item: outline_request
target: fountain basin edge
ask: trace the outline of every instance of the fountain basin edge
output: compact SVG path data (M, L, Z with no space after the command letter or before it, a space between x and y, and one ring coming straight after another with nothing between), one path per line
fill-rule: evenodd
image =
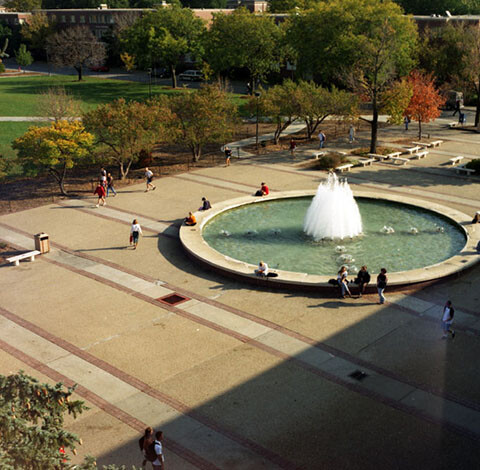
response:
M327 276L288 271L277 269L278 277L274 278L262 278L255 275L254 271L257 266L246 262L235 259L218 252L209 245L202 236L203 228L213 218L222 213L242 206L261 203L267 201L304 197L312 197L316 194L316 190L301 190L279 192L262 197L246 196L216 203L210 211L196 211L197 225L193 227L182 225L179 234L181 243L188 256L206 267L229 277L271 287L286 288L327 288L332 291L332 286L327 283L330 278L336 277L336 273ZM455 255L439 263L421 268L412 270L389 273L389 288L402 288L418 284L431 283L444 278L456 275L480 262L480 255L476 253L476 246L480 238L480 227L470 223L471 217L457 210L440 204L396 194L385 194L379 195L365 191L354 191L354 196L358 198L391 201L431 211L449 219L465 234L466 242L462 250ZM371 286L375 279L372 272L372 281Z

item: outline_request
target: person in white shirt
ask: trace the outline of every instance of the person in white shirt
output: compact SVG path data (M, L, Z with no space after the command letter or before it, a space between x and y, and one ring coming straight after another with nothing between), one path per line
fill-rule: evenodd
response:
M262 276L265 277L268 275L269 269L267 264L262 261L260 261L258 267L255 271L255 272L258 276Z
M150 188L151 189L155 190L156 188L156 186L152 184L153 178L153 173L147 166L145 169L146 187L146 191L144 192L148 192Z
M157 459L152 463L153 467L154 470L165 470L163 450L162 442L163 440L163 432L161 431L157 431L155 435L156 438L154 443L155 445L155 452L157 456Z
M455 338L455 331L450 329L450 327L453 321L454 313L454 309L452 305L451 301L447 301L444 307L443 311L442 324L443 334L442 339L448 338L448 333L452 334L452 339Z
M135 250L138 244L139 234L143 235L141 227L137 220L138 219L134 219L131 226L130 234L130 244L134 246Z

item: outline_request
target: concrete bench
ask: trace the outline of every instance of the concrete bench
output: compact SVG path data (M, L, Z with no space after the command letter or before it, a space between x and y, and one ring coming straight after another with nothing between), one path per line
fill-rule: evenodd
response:
M426 151L419 152L412 156L412 159L418 159L425 158L428 154L429 152L425 150Z
M394 163L399 162L404 165L406 165L409 160L409 159L401 157L396 156L394 157L390 157L390 158Z
M416 147L407 148L405 149L405 153L412 154L417 152L423 148L424 147L418 146L414 146Z
M454 128L458 126L458 123L456 122L452 122L448 124L448 126L450 129Z
M435 140L437 141L433 141L430 143L432 147L436 147L441 145L444 142L441 140Z
M401 152L393 152L389 154L387 154L387 158L394 158L401 157L399 156L403 153Z
M345 171L350 171L350 169L355 165L351 164L346 164L339 166L334 170L342 172Z
M373 158L377 160L382 161L389 158L387 157L389 156L379 154L369 153L368 156L369 158Z
M462 156L455 156L457 157L450 158L449 161L451 162L452 166L457 165L455 164L461 163L459 162L465 158Z
M25 259L29 258L31 260L29 261L34 261L36 255L41 255L40 251L34 250L29 252L28 252L17 255L7 258L8 263L14 263L15 267L19 265L19 261Z
M318 158L322 157L326 155L326 152L322 151L323 152L317 152L313 154L313 157L316 159L320 159Z
M466 174L468 176L473 173L475 172L475 170L467 168L463 165L461 165L451 168L458 174L460 174L462 172Z
M370 158L368 159L363 159L359 160L359 163L364 167L368 165L373 165L371 164L377 160L374 158Z

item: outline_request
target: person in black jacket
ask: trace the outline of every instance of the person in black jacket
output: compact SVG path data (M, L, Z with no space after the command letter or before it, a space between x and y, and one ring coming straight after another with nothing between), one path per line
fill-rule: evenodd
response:
M384 291L387 285L388 279L386 273L387 275L387 270L383 267L377 277L377 288L379 296L379 302L380 304L384 304L386 299L385 300Z
M367 266L363 265L357 275L357 279L356 277L355 282L358 286L359 288L359 297L361 297L364 292L366 287L370 281L371 277L369 273L368 274Z

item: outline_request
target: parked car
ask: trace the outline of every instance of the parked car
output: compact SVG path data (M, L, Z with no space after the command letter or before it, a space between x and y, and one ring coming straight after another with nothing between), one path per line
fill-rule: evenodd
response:
M204 80L204 77L202 72L198 70L188 70L182 73L177 77L181 80L186 81L200 81Z
M452 90L442 92L442 94L445 97L446 101L444 106L446 110L453 110L457 108L457 107L462 108L464 107L464 103L463 94L464 93L456 91Z
M97 66L90 66L89 69L90 71L95 72L109 72L109 67L105 65L101 65Z

